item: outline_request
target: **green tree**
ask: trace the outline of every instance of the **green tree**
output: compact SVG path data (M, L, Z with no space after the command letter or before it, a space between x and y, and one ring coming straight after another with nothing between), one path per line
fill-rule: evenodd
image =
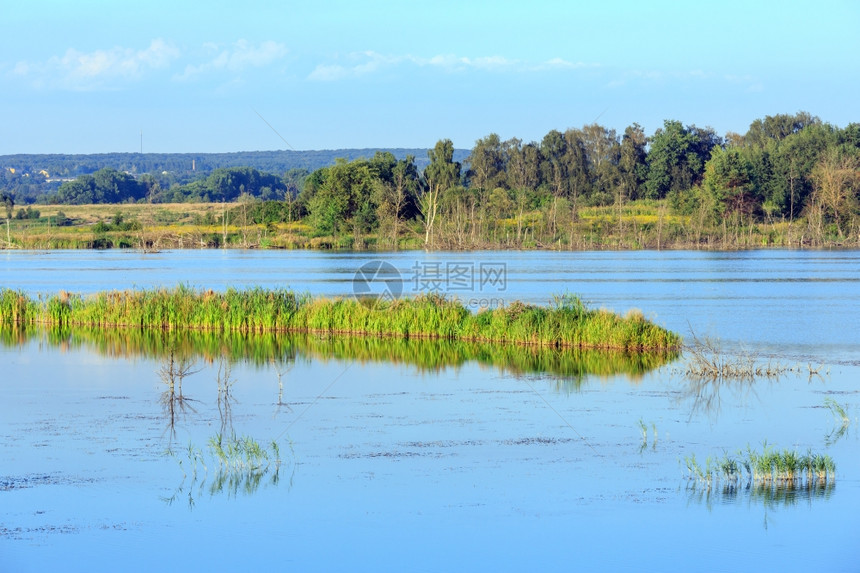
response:
M647 139L643 130L639 124L635 123L626 128L620 145L619 167L621 183L619 187L619 204L623 203L629 200L637 199L641 194L641 188L647 173L646 154Z
M542 179L556 198L566 196L569 188L568 173L568 162L565 156L568 151L567 141L564 135L555 129L545 135L540 145Z
M814 187L812 201L814 206L819 207L822 213L831 220L840 238L844 238L848 215L856 211L860 189L860 153L845 150L841 148L832 147L823 154L821 159L812 170L811 177Z
M2 202L5 208L7 221L12 218L12 214L15 204L13 196L9 193L3 192L0 196L0 202Z
M540 151L536 143L531 143L523 145L521 140L513 138L503 143L503 149L507 159L506 180L508 188L534 191L540 183Z
M426 183L424 190L419 199L419 204L425 230L425 245L432 245L434 227L439 210L442 193L458 184L460 177L461 163L453 161L454 144L449 138L437 142L434 148L427 153L431 163L425 168L424 177Z
M308 209L311 223L317 236L338 235L350 229L356 234L369 231L375 221L372 212L376 208L372 202L373 176L367 161L362 159L351 162L341 159L332 166L321 170L318 187L314 189L308 202Z
M744 137L744 143L749 146L760 147L766 146L769 140L781 141L791 135L798 133L809 126L820 124L821 120L807 112L801 111L795 114L779 114L772 116L767 116L763 119L758 119L752 122L747 133Z
M484 189L489 189L497 185L504 175L505 167L504 155L501 141L497 134L493 133L484 138L477 140L468 160L470 167L468 174L473 187Z
M137 181L134 177L111 168L103 168L90 175L83 175L72 181L63 183L54 198L55 203L66 204L111 204L137 201L145 197L148 189L146 183Z
M420 187L419 175L412 155L408 155L404 160L397 161L391 170L390 175L387 179L378 178L376 182L374 198L377 205L377 216L381 225L390 228L392 245L396 248L398 243L399 231L402 221L414 217L417 212L417 198Z
M580 197L590 195L592 191L592 180L594 176L588 151L599 153L599 151L589 149L589 145L586 141L586 135L583 130L569 129L564 132L565 150L562 159L567 179L564 186L565 192L564 197L571 199L574 211L577 206Z
M595 123L583 127L581 131L583 145L590 175L590 199L592 204L606 204L610 203L616 190L621 185L621 174L619 169L620 147L615 130L606 128Z
M777 211L793 220L803 209L813 190L811 175L814 168L827 149L837 145L837 134L831 125L815 123L781 140L771 139L764 148L770 167L770 175L764 185L765 201L774 205Z
M747 155L742 148L732 147L724 149L718 147L713 150L711 158L706 165L703 186L708 193L712 196L724 216L736 214L749 219L760 204L753 173L753 166Z
M698 128L694 125L685 127L677 120L665 120L663 129L658 129L652 137L647 157L648 173L645 185L647 198L656 199L663 198L671 191L680 191L687 190L701 181L705 164L710 157L712 149L722 143L711 128Z

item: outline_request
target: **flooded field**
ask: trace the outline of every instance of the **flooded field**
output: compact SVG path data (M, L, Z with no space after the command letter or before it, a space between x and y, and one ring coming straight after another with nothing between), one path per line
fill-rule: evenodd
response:
M748 357L778 373L713 379L687 375L691 355L648 355L511 348L444 342L268 335L255 337L95 331L80 329L0 332L0 461L0 571L127 570L271 567L305 570L587 570L857 570L860 526L860 329L860 252L768 252L750 253L395 253L382 257L399 271L405 295L419 288L431 269L504 263L504 278L446 294L545 303L553 293L575 292L590 304L624 312L633 306L671 330L717 339L726 356ZM185 251L146 256L133 253L2 253L0 284L32 294L188 284L198 287L287 286L324 295L352 295L357 270L374 256L355 254ZM703 467L748 448L758 453L773 450L829 455L836 463L835 477L780 481L690 479L690 456Z

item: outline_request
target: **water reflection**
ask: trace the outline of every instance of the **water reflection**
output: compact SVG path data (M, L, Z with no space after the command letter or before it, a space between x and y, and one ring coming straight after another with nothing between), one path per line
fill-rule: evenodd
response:
M189 412L196 413L196 409L192 405L193 399L187 397L183 394L182 385L185 378L200 371L194 369L195 361L189 356L177 353L174 347L170 346L167 350L167 354L162 359L161 364L157 371L159 377L166 388L161 395L160 400L167 423L168 444L170 444L176 436L176 424L177 414L185 415Z
M716 505L731 505L735 504L760 505L767 510L794 507L802 503L809 504L829 500L833 495L836 481L812 479L803 481L797 480L765 483L749 482L745 484L733 483L725 483L718 487L703 487L697 484L688 484L686 488L688 504L700 504L710 510Z
M232 363L225 357L219 357L215 378L217 389L216 404L220 422L220 431L210 438L205 449L195 447L191 442L180 454L173 449L177 413L196 412L189 404L190 399L182 394L182 379L199 371L193 369L195 362L190 356L177 352L175 346L171 345L156 372L168 389L162 393L161 400L168 423L169 435L167 455L176 460L183 473L182 480L171 496L162 498L169 506L181 498L185 499L189 509L193 509L197 501L205 492L211 497L222 494L234 498L240 493L247 495L255 494L262 485L278 486L280 479L280 471L284 461L281 455L281 447L277 440L272 440L267 446L250 436L238 437L233 425L233 406L237 401L232 392L236 380L232 374Z
M754 378L748 379L723 378L707 379L687 376L683 380L682 389L677 402L687 404L684 408L689 411L689 419L693 419L697 414L702 414L714 420L718 418L722 409L722 404L727 393L735 400L744 404L748 399L757 397L756 391L759 386Z
M236 400L232 393L232 388L236 381L232 376L232 369L230 361L223 357L219 359L216 377L216 383L218 391L217 396L217 406L219 414L220 424L220 436L229 435L233 434L232 415L232 407Z
M203 332L168 332L149 329L97 329L76 327L55 329L21 330L0 329L0 342L7 345L20 345L32 338L65 349L89 346L104 356L123 358L138 356L161 359L170 355L199 357L210 364L224 357L231 362L246 361L259 366L273 366L280 370L279 380L288 367L299 357L316 361L341 360L364 362L384 362L414 366L421 370L436 371L474 361L513 375L547 374L563 380L568 389L577 388L587 376L624 375L636 382L646 373L676 359L678 354L673 352L651 353L636 353L493 344L455 341L368 337L326 336L292 333L269 333L255 334Z
M206 450L200 449L191 444L181 452L169 449L166 454L175 460L183 473L182 480L171 495L162 497L162 501L170 505L183 498L189 509L193 509L199 499L205 495L212 497L225 494L228 498L235 498L239 495L253 495L266 486L276 487L280 484L282 467L291 467L289 483L291 487L296 465L292 461L292 446L289 445L290 458L284 459L281 452L281 446L277 440L273 440L266 446L249 436L240 436L232 433L228 436L217 434L209 439Z

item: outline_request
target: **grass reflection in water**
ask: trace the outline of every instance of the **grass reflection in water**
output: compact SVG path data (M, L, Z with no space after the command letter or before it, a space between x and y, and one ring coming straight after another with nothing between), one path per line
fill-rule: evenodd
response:
M106 357L145 357L159 360L174 353L177 360L196 356L210 364L224 358L231 362L244 361L263 367L288 365L299 358L315 361L344 360L363 362L384 362L414 366L420 370L436 371L473 362L497 368L503 372L515 375L534 374L561 378L569 389L576 389L587 376L608 376L623 374L634 380L676 359L679 353L673 351L653 352L633 352L475 342L359 336L335 336L295 333L183 332L125 328L97 329L81 327L47 328L32 327L28 329L14 328L0 328L0 342L7 345L19 345L32 338L39 338L50 344L63 348L90 347Z
M835 490L835 482L831 480L827 481L812 480L801 482L795 481L783 483L722 483L719 487L705 488L692 484L686 486L687 502L705 505L710 510L716 504L726 505L747 502L748 505L761 505L767 510L774 510L780 508L788 508L796 506L802 502L810 504L816 501L825 501L830 499Z
M170 497L161 497L164 502L172 504L181 497L186 497L189 509L193 509L198 498L205 494L210 496L225 495L229 498L235 498L238 494L251 495L255 493L263 486L278 486L280 482L280 474L282 466L287 465L292 457L292 446L290 445L290 459L283 459L280 445L277 440L273 440L267 445L263 445L251 436L239 436L234 433L226 437L220 433L210 438L205 451L190 443L182 452L171 449L165 453L176 460L183 473L182 481ZM295 471L295 464L291 463L292 470ZM190 473L190 482L186 483Z

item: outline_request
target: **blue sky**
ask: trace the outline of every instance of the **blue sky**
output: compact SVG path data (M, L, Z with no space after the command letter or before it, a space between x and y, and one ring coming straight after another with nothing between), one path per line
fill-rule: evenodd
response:
M151 0L144 2L33 0L3 3L0 42L0 153L86 153L139 151L141 130L146 152L214 152L289 148L261 116L296 150L365 147L430 147L440 138L449 138L461 149L490 133L539 141L547 131L597 122L620 131L636 121L650 134L667 119L743 133L756 117L806 110L840 127L860 120L860 3L854 1L778 2L733 1L707 2L439 1L410 2L352 1L259 2L255 0L194 2Z

